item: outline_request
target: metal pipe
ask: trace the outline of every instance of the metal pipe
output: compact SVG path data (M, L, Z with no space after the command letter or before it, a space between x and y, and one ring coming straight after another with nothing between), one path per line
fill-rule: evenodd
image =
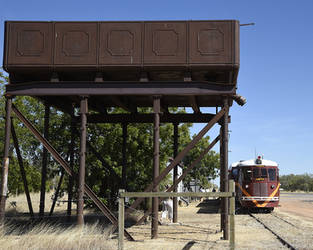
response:
M122 126L123 135L122 152L122 182L121 180L123 189L127 190L126 170L127 168L127 151L126 153L127 147L127 123L123 123Z
M35 217L34 216L34 214L32 204L27 182L26 175L24 167L23 161L19 147L19 144L18 139L15 132L13 121L13 119L12 118L11 125L11 132L15 149L19 164L21 174L23 182L24 188L25 193L27 201L30 214L31 218Z
M174 138L173 147L173 157L174 159L177 155L178 151L178 123L175 123L173 124L174 128L174 135L173 140ZM178 203L177 205L178 200L177 197L174 197L173 200L173 222L177 224L178 216L177 212L178 208ZM174 192L177 192L177 185L178 169L178 165L174 166L173 177Z
M157 182L157 178L159 175L159 152L160 142L159 144L160 136L160 96L154 96L153 99L154 122L153 144L154 151L153 164L153 192L157 192L159 191L159 187ZM152 200L152 217L151 234L151 238L155 240L158 236L158 212L159 198L155 196Z
M47 172L47 167L48 153L46 148L43 148L42 162L41 181L40 201L39 210L39 217L44 217L45 201L46 182ZM44 136L48 141L49 139L49 128L50 110L50 106L46 103L45 102L45 107L44 126Z
M86 97L81 98L80 107L81 125L80 146L80 161L79 172L78 189L78 193L77 214L77 223L79 226L83 226L84 222L83 210L84 206L85 178L85 164L86 150L87 122L88 103Z
M223 164L224 174L223 178L224 188L224 192L228 192L229 191L228 178L228 109L229 111L228 102L228 98L224 98L224 103L223 105L226 110L226 111L223 117L223 135L222 139L223 143ZM223 236L224 240L229 240L229 215L228 217L229 211L229 199L227 198L223 198L224 200L223 207L224 205L224 221Z
M10 134L11 121L12 101L12 97L8 97L6 100L6 108L5 127L4 148L3 164L2 171L1 185L0 196L0 224L1 226L4 222L5 214L5 208L8 189L8 178L9 158Z
M220 192L224 192L224 176L223 159L223 139L222 141L223 135L223 123L221 123L220 132ZM222 232L224 228L224 209L223 202L224 204L224 199L220 199L220 231Z
M71 114L71 139L69 151L70 157L70 168L73 169L74 169L74 156L75 138L75 132L74 107L72 107ZM72 205L73 189L73 177L71 176L69 176L68 185L68 195L67 214L67 221L70 222L71 218Z

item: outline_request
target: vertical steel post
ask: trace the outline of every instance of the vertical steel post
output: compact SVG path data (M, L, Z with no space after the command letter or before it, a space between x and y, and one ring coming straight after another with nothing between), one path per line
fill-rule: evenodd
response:
M46 184L47 170L48 152L46 148L44 146L43 148L42 162L41 181L40 201L39 210L39 217L44 217L45 201L45 195L46 187L45 189ZM48 141L49 139L49 127L50 111L50 107L47 102L46 104L45 102L45 106L44 125L44 139L45 137Z
M124 235L124 200L125 199L124 197L120 197L120 194L124 192L126 190L120 189L119 192L119 201L118 218L118 250L123 250L124 248L124 241L123 243Z
M173 145L173 158L175 159L177 155L178 151L178 123L174 123L174 135L173 140L174 138ZM178 201L177 197L173 197L173 222L176 223L177 223L178 219L178 212L177 214L178 206L177 201ZM174 192L177 192L177 187L178 169L178 165L174 166L173 177Z
M6 107L5 128L4 149L3 163L2 172L1 184L0 197L0 224L1 226L4 222L5 214L5 208L8 189L8 178L9 158L10 134L11 120L12 103L12 99L13 98L9 97L6 100Z
M126 153L127 147L127 123L123 123L122 126L123 135L122 152L122 184L122 188L126 190L127 188L126 172L127 166L127 151Z
M223 135L223 124L221 124L220 133L220 192L224 192L224 176L223 159L223 139L222 141ZM224 227L224 214L225 216L224 209L224 205L223 207L224 199L222 198L220 198L220 231L223 231Z
M228 99L224 97L224 103L223 105L226 110L226 111L222 119L223 119L223 131L222 135L223 147L223 164L224 174L223 179L224 187L224 191L227 192L229 191L228 180ZM228 218L229 210L229 205L228 198L224 198L223 207L224 205L224 221L223 236L224 240L228 240L229 238L229 216Z
M20 152L18 138L17 138L13 123L13 119L12 118L11 125L11 132L15 149L19 164L21 175L23 181L24 189L27 201L30 214L30 215L33 219L34 216L31 199L28 187L27 178L26 180L26 175L23 163L23 160Z
M75 137L75 130L74 111L74 107L72 107L71 114L71 139L69 152L70 156L70 167L73 171L74 167L74 155ZM73 177L69 175L68 190L68 195L67 214L67 221L70 221L71 217L72 205L73 187Z
M160 142L159 144L160 134L160 127L159 129L160 123L160 96L154 96L153 99L154 122L153 144L154 149L153 166L153 179L154 185L153 192L157 192L159 191L159 187L160 186L156 185L157 181L156 178L158 177L159 173L159 150ZM152 217L151 234L151 238L155 240L158 236L158 212L159 198L155 196L152 200Z
M80 161L79 172L78 189L78 193L77 214L77 223L79 226L83 226L84 222L83 211L84 206L85 178L85 169L86 147L87 125L88 102L86 97L81 98L80 107L81 125L80 146Z
M235 189L235 185L234 180L229 180L229 190L232 194L232 196L230 199L230 237L230 249L235 249L235 194L234 196Z

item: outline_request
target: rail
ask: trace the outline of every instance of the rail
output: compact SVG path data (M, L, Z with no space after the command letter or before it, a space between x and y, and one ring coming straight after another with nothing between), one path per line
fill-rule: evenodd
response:
M229 214L230 219L229 221L230 225L229 228L230 232L229 243L230 249L235 249L235 184L233 180L229 180L229 192L208 192L204 193L200 192L182 192L178 193L162 192L126 192L120 188L119 193L119 198L118 221L118 250L124 250L124 233L123 235L124 230L125 208L125 197L132 198L139 198L137 197L146 198L158 197L160 198L179 197L183 196L184 197L216 197L229 198L230 205Z

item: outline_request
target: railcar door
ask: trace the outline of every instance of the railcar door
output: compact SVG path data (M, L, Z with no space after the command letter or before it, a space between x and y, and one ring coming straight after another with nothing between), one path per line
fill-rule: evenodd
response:
M279 197L279 184L278 169L274 167L269 167L268 170L268 183L269 195L275 197Z

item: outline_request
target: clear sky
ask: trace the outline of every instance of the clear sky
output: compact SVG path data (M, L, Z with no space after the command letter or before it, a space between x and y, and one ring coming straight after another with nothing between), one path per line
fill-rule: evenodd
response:
M84 20L191 20L238 19L241 24L255 22L255 26L242 27L240 37L241 62L238 83L238 93L244 96L247 100L247 104L243 107L234 104L230 111L232 118L230 126L229 162L253 158L256 152L264 155L264 158L279 162L281 174L292 174L313 173L313 164L311 158L313 154L313 132L312 128L313 120L313 85L312 81L313 65L313 0L294 1L288 0L256 0L252 1L210 0L199 1L195 0L116 0L112 1L98 0L61 0L46 1L42 0L0 0L0 47L3 47L4 20ZM193 129L194 134L200 129L201 125L195 125ZM215 137L217 133L217 128L208 134ZM0 59L2 63L3 52L0 48Z

